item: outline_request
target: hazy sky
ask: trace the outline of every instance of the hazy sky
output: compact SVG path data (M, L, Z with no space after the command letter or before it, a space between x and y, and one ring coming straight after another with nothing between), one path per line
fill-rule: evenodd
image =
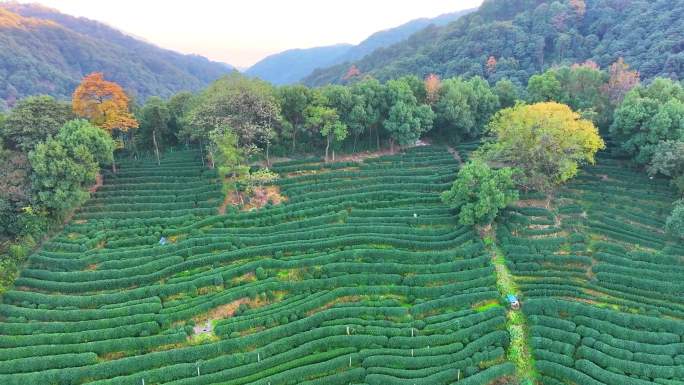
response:
M483 0L280 0L248 0L244 1L212 0L50 0L22 0L22 2L37 2L75 16L81 16L103 22L162 47L185 53L194 53L241 67L249 66L267 55L292 48L303 48L340 43L358 43L374 32L396 26L415 18L436 16L440 14L478 6Z

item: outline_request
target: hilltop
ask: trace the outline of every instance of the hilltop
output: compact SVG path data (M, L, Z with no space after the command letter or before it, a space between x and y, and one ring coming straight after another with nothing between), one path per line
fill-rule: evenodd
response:
M19 99L28 95L47 94L60 98L67 98L84 75L93 72L103 72L119 83L136 98L143 99L154 95L167 97L181 90L197 90L232 70L228 65L211 61L201 56L179 54L142 41L104 24L84 18L76 18L37 4L1 3L0 8L0 85L0 104L11 107Z

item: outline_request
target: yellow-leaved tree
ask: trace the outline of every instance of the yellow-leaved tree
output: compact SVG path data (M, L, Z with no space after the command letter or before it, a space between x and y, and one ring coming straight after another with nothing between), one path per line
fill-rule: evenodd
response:
M604 142L599 135L598 130L591 121L583 119L567 105L552 102L527 105L519 105L499 111L493 118L488 127L489 138L478 152L476 156L495 164L517 168L522 171L522 178L519 182L523 188L542 190L547 190L575 176L581 164L594 164L597 151L605 148Z

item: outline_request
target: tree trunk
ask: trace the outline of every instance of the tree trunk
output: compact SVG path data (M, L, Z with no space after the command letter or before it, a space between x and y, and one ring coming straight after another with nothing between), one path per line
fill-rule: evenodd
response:
M325 156L325 160L326 164L328 162L328 158L330 143L330 136L328 136L326 141Z
M372 146L372 136L373 138L372 131L372 127L369 127L368 144L368 149L369 151Z
M158 146L156 138L156 130L153 130L153 142L155 150L155 153L157 161L158 166L160 166L160 159Z
M117 172L116 163L115 157L113 157L112 166L112 172L115 173Z
M358 140L360 134L355 134L354 137L353 147L353 151L351 152L356 153L356 148Z
M380 141L379 132L379 128L376 128L376 142L377 150L380 150Z
M267 142L266 145L266 161L267 167L270 167L271 165L269 155L270 142Z
M292 141L293 139L292 150L292 151L293 156L296 151L296 130L297 132L296 126L293 125L293 136Z
M203 141L200 138L200 148L202 164L203 168L205 166L204 151Z
M333 147L332 154L332 160L334 163L335 159L335 151Z
M389 139L390 145L390 150L391 154L394 154L394 139L392 138Z

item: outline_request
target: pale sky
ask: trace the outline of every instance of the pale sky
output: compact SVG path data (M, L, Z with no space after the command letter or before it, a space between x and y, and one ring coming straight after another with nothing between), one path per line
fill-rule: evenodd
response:
M304 48L341 43L358 43L374 32L396 26L413 19L423 17L433 17L441 14L478 6L483 0L274 0L249 0L245 1L205 0L20 0L24 2L37 2L71 15L81 16L100 21L165 48L185 53L193 53L240 67L248 67L267 55L293 48Z

